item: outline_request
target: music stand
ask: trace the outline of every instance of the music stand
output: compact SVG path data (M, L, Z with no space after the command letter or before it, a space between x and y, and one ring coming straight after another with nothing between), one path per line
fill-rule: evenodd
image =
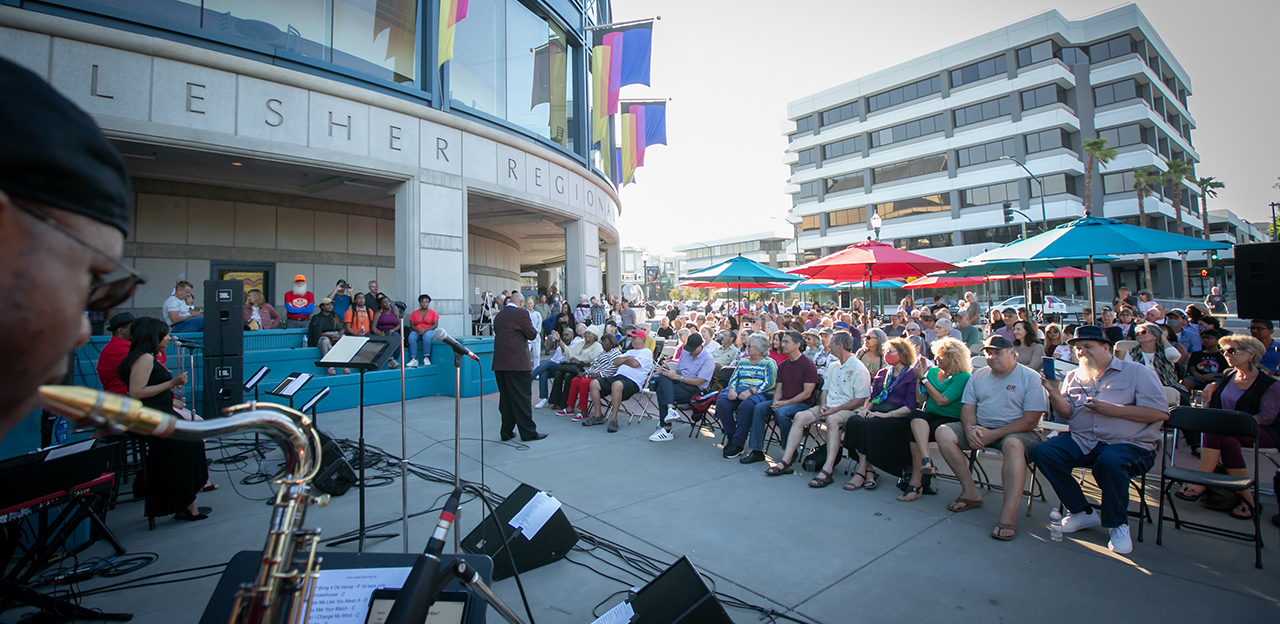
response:
M359 369L359 447L358 454L359 476L357 484L359 492L359 528L355 537L338 539L327 542L326 546L331 547L358 540L358 553L363 553L366 538L392 538L400 534L366 534L364 413L365 371L377 371L385 365L395 351L391 338L387 336L343 336L316 365L323 368L338 366Z
M249 380L245 382L244 387L245 392L253 390L255 403L259 402L259 392L258 390L260 382L264 380L265 376L270 373L271 369L266 366L262 366L259 370L254 373ZM254 433L255 446L254 448L261 459L265 459L265 452L261 450L259 443L259 433Z
M295 373L288 374L276 387L266 393L270 395L285 398L289 401L289 406L293 409L293 400L296 395L314 376L308 373Z
M328 396L330 392L330 388L326 386L317 393L301 407L299 411L305 413L310 409L313 425L318 428L318 420L316 411L316 407L322 400Z

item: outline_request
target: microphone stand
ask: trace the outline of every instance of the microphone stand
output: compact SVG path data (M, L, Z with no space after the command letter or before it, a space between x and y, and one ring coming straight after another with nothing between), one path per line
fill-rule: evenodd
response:
M405 341L407 337L403 323L401 327L400 372L402 444L400 466L402 489L402 521L403 549L404 553L409 553L409 526L408 522L409 516L407 503L408 493L407 467L408 463L407 444L406 396L405 387Z

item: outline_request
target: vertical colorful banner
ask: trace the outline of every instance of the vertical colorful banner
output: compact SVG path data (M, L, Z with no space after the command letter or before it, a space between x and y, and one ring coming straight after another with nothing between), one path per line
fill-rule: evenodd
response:
M653 20L611 27L603 27L593 31L592 70L592 115L593 143L600 141L607 131L609 117L618 113L619 90L624 86L634 84L650 85L652 32Z
M439 31L438 67L443 65L447 61L453 59L455 25L467 16L469 0L440 0Z
M621 103L621 155L620 159L622 168L621 181L623 185L634 183L634 171L644 165L644 155L647 147L656 144L666 144L666 101L636 101Z

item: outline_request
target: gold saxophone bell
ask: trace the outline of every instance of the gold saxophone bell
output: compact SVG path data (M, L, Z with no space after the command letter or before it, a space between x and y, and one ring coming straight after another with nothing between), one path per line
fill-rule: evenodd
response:
M146 407L138 400L85 387L61 386L42 386L39 390L44 403L50 410L95 429L102 435L126 433L181 440L201 440L243 433L261 433L279 443L284 454L285 469L274 480L277 490L271 523L263 553L262 562L253 582L243 584L237 594L231 622L235 624L284 623L303 623L307 621L321 559L317 554L320 530L303 528L306 511L311 504L327 505L328 495L312 496L310 482L319 470L321 443L310 418L294 409L273 403L249 403L228 408L224 417L203 421L188 421L171 414Z

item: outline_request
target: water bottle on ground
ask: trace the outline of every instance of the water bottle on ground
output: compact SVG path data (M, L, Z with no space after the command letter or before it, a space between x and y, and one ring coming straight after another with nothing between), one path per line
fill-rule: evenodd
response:
M1052 509L1049 517L1050 521L1050 530L1052 542L1061 542L1063 539L1063 523L1062 516L1057 508Z

